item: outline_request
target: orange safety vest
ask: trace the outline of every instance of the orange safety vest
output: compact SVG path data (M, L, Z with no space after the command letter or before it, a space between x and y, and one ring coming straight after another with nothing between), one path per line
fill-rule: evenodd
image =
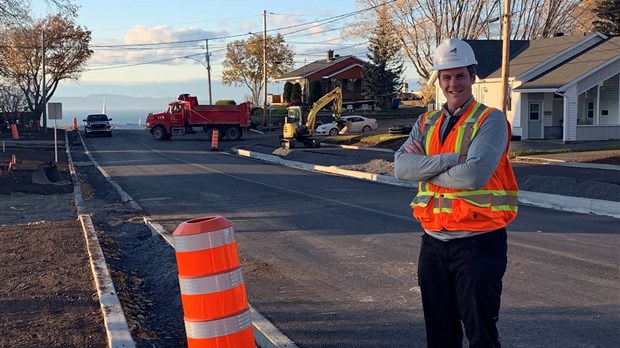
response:
M509 139L504 153L491 177L482 189L471 191L447 188L433 184L427 181L421 181L418 186L418 193L411 204L414 218L419 221L424 229L432 231L489 231L505 227L516 217L518 200L518 188L508 156L508 152L510 140L510 126L507 122ZM440 138L440 131L443 120L442 112L438 110L427 112L421 116L421 125L424 136L424 146L428 156L444 153L458 153L466 156L470 145L483 121L494 109L474 101L459 119L455 125L456 130L450 131L442 145Z

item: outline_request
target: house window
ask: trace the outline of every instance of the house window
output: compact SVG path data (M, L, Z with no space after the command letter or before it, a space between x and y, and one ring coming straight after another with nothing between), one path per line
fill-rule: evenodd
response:
M587 104L587 108L586 112L588 120L589 119L593 119L594 117L594 102L592 101L588 101Z
M540 120L540 104L536 103L531 103L530 106L529 119L532 121L536 121Z

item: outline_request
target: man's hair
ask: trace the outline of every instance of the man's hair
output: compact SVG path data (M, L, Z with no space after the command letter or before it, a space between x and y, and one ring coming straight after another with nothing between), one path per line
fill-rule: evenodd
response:
M475 65L470 65L466 67L468 68L467 69L470 74L470 76L475 76L476 74L476 72Z

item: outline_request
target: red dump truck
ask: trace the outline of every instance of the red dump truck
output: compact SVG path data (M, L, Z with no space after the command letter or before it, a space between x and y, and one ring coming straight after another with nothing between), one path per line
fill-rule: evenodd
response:
M180 135L202 133L206 134L210 137L214 129L218 129L220 139L236 140L240 139L251 123L250 115L251 111L251 103L247 102L237 105L199 105L197 97L186 94L181 94L177 100L170 102L166 111L158 113L152 113L147 116L146 121L146 128L156 140L167 140L174 136Z

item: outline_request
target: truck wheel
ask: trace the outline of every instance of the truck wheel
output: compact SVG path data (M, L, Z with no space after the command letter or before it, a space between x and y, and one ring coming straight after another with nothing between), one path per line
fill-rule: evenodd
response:
M228 140L235 141L239 140L241 138L242 134L241 130L237 127L230 127L225 130L225 136Z
M160 126L156 126L152 131L152 135L155 140L165 140L167 135L167 133L164 127Z

